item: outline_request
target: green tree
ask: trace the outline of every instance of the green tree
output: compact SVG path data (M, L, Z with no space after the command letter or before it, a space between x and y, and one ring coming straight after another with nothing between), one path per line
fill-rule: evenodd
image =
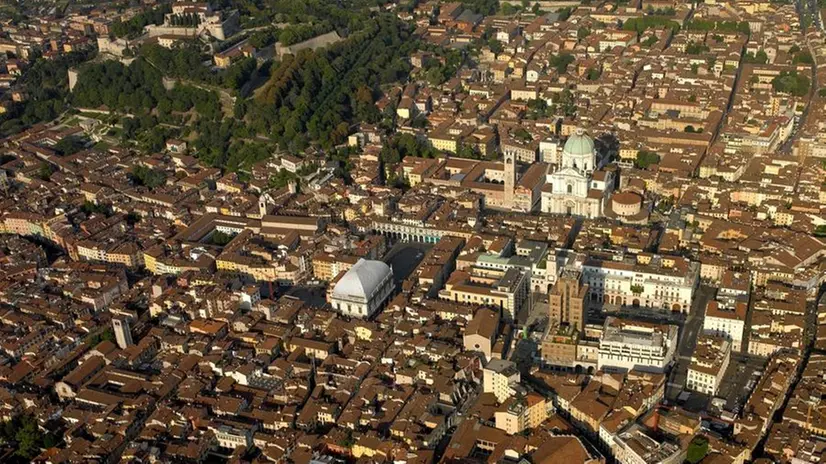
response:
M680 24L666 17L654 16L653 15L636 18L632 18L624 22L622 26L623 30L630 31L634 31L641 33L648 29L654 29L664 27L676 31L680 29Z
M352 448L356 442L351 429L347 429L346 435L339 441L338 445L345 448Z
M26 414L24 415L18 415L9 420L4 422L0 432L4 441L15 445L14 457L15 456L23 460L22 462L29 461L40 454L42 448L53 446L59 442L60 438L54 435L44 435L35 419L32 415Z
M709 52L709 47L702 43L689 42L686 47L685 52L690 55L697 55L703 53Z
M411 156L429 158L435 158L439 152L426 142L421 140L410 134L405 133L391 139L383 146L380 156L385 165L389 167L396 166L404 157Z
M487 44L493 54L498 55L502 53L504 49L503 45L500 41L495 38L490 38Z
M133 211L128 213L126 217L126 221L128 225L133 226L138 223L141 219L141 215Z
M230 234L219 231L215 231L211 237L211 243L218 246L224 246L228 244L235 236L234 234Z
M295 24L289 25L283 29L278 34L278 40L282 45L287 46L295 44L325 33L330 32L333 28L332 24L327 21L322 21L315 24Z
M791 94L800 97L804 96L808 93L811 83L810 79L804 75L800 75L795 71L783 71L772 80L772 86L774 90L778 92Z
M269 81L258 91L254 101L247 109L244 122L250 131L267 136L284 148L295 149L312 141L328 150L346 139L348 125L358 122L363 113L358 113L353 96L362 85L376 90L385 84L406 78L411 68L407 57L417 45L407 24L390 15L380 15L366 21L360 32L352 34L348 39L316 51L305 50L295 55L288 55L271 71ZM440 49L438 53L445 63L432 65L422 75L436 86L454 75L464 59L463 51Z
M15 85L25 89L28 94L26 102L11 104L0 117L0 135L7 136L18 132L38 123L54 119L66 108L65 98L68 92L67 70L78 65L86 60L91 56L91 52L72 52L53 59L47 59L35 56L31 57L30 65L23 75L17 79Z
M152 24L159 25L163 23L165 14L171 12L171 3L165 3L153 8L142 12L134 16L125 22L116 21L111 24L109 29L112 35L116 37L123 37L134 38L142 34L145 26ZM174 21L172 25L176 25Z
M280 169L274 176L270 177L268 183L269 187L278 189L281 188L286 187L289 183L297 180L297 176L293 173L284 169Z
M503 16L510 16L515 14L518 12L518 8L509 3L503 3L502 2L500 11Z
M55 172L55 168L49 163L43 162L39 167L37 173L37 177L44 181L50 181L51 175Z
M812 54L807 50L803 50L805 51L801 51L794 55L793 59L793 63L796 64L802 63L803 64L814 64L814 60Z
M40 454L40 449L43 439L43 435L33 417L28 415L23 418L21 426L15 435L15 438L18 444L15 454L27 459L31 459Z
M559 74L564 74L567 70L568 66L575 61L574 56L568 53L560 53L562 54L552 56L549 61L549 64L556 69Z
M129 176L132 181L138 185L144 186L150 189L153 189L166 183L166 174L161 171L152 169L142 165L137 165L132 168Z
M645 150L641 150L637 152L636 161L636 166L643 169L646 169L653 164L659 163L660 159L659 155L653 152Z
M225 71L224 80L224 87L232 89L240 89L247 83L257 67L257 60L251 56L247 58L244 58L234 63Z
M101 341L106 341L113 342L115 341L115 337L114 332L112 328L108 328L103 332L101 333L100 338Z
M538 99L533 99L527 102L527 106L528 110L527 118L534 120L542 118L551 117L552 115L551 109L547 104L546 100L540 98Z
M693 439L688 448L686 456L686 461L691 464L696 464L703 460L704 457L708 454L709 448L708 438L698 436Z
M768 62L768 57L766 53L762 48L755 53L747 52L743 57L743 61L747 63L751 63L764 64Z
M587 80L593 81L599 79L602 73L600 69L595 67L593 68L589 68L587 72L587 77L586 75Z
M748 22L744 21L740 22L732 21L715 21L695 19L686 23L686 29L691 30L709 31L716 30L716 31L733 33L735 32L748 35L750 32L750 28Z
M475 145L464 143L460 143L457 149L456 156L461 158L474 159L481 159L481 153Z
M513 133L514 137L523 141L527 142L532 140L533 138L530 132L529 132L525 129L521 127L520 127Z
M261 49L273 44L277 38L277 31L273 28L269 28L264 30L256 31L250 35L249 40L250 45L258 49Z
M76 153L85 148L87 141L83 138L75 135L71 135L63 138L55 144L53 148L63 156L68 156Z
M477 13L487 16L494 14L498 10L500 5L498 0L462 0L461 3L466 7Z

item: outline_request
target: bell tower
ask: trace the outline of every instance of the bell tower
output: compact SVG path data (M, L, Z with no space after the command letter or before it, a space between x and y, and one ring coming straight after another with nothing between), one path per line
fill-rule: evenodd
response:
M511 210L514 208L515 185L516 181L516 163L514 153L506 153L504 157L504 200L503 205L504 209Z

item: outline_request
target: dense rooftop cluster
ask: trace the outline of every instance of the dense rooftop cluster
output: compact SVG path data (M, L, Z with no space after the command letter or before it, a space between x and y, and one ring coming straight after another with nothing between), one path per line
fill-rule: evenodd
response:
M819 2L744 0L697 3L657 0L553 2L313 0L144 1L36 2L0 10L0 461L48 463L335 463L352 462L457 463L668 463L821 462L826 442L826 303L821 292L826 274L826 89L826 36Z

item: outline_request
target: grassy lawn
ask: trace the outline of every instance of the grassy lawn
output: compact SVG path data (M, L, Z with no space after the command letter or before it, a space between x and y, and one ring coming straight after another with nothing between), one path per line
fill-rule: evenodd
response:
M102 120L102 117L107 115L101 113L81 112L80 111L79 115L84 117L98 120Z
M77 126L79 122L79 118L75 116L63 122L62 121L62 125L71 126Z

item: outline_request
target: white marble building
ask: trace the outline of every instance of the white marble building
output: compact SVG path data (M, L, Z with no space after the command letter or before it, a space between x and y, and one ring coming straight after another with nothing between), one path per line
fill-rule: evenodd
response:
M395 288L392 270L388 265L381 261L360 259L356 264L351 267L335 285L329 297L329 301L334 309L344 315L359 318L367 318L372 317L392 294Z
M546 179L547 183L542 192L541 207L542 212L595 218L603 215L603 207L613 187L613 173L601 170L593 140L583 129L578 129L569 137L564 146L561 158L561 164L557 170L547 175Z

